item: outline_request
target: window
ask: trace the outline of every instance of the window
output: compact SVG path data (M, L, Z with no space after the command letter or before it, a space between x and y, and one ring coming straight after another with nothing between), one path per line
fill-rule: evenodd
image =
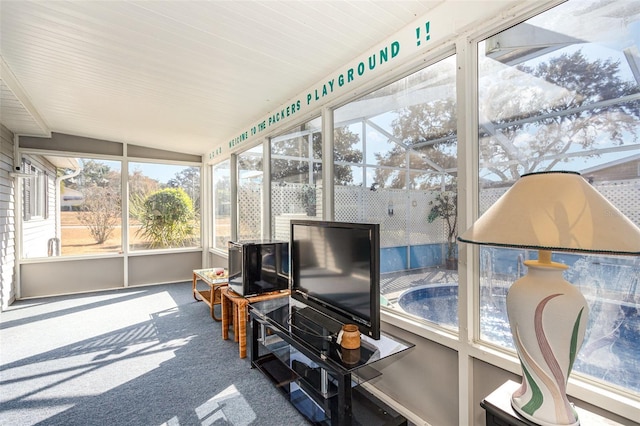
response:
M238 223L237 225L238 239L242 240L263 239L263 234L262 222L264 217L263 206L263 145L261 144L242 153L237 156L237 189Z
M49 205L48 207L49 184L48 173L39 168L30 161L23 159L22 169L30 176L23 179L23 217L25 221L48 219Z
M231 189L230 160L226 160L212 167L213 191L213 215L214 219L213 228L213 248L221 250L227 251L227 243L231 238Z
M131 250L166 249L188 247L198 247L200 243L200 167L146 162L129 162L129 246Z
M59 156L31 155L24 165L24 170L32 174L34 178L25 178L23 196L25 209L22 229L23 259L57 256L75 256L117 253L122 251L121 225L121 162L94 158L79 158Z
M74 256L119 253L123 252L121 162L99 158L86 158L40 155L31 155L25 162L24 169L33 174L33 178L25 178L24 192L23 257ZM163 248L196 247L200 245L200 167L157 163L131 162L129 166L129 246L131 250L145 250ZM48 215L50 205L52 211L56 211L56 215Z
M322 184L322 143L321 118L316 118L285 134L274 138L270 141L271 151L271 194L272 234L276 239L289 240L289 223L291 218L322 217L321 205Z
M639 14L628 9L627 2L570 1L479 43L479 209L481 214L524 173L553 170L579 171L590 183L636 224L640 226L640 181L633 167L640 153L640 88L637 75ZM638 287L640 264L638 257L594 256L554 253L554 260L571 265L564 278L580 288L590 304L590 317L586 337L573 371L634 392L640 392L640 361L637 356L640 339L640 293ZM480 252L480 338L485 342L505 348L514 348L506 316L505 299L508 286L525 272L523 261L536 254L525 250L482 248Z
M334 114L334 165L335 219L348 222L372 222L381 224L381 282L382 304L400 313L456 330L458 326L457 309L457 248L455 239L457 230L457 154L455 56L450 56L419 71L337 109Z

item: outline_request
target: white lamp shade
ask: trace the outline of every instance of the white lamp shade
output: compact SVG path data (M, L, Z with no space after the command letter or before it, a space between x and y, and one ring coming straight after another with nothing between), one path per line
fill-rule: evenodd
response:
M549 250L588 252L594 253L636 255L640 254L640 229L586 181L580 174L571 172L545 172L524 175L465 232L458 239L463 242L486 245Z

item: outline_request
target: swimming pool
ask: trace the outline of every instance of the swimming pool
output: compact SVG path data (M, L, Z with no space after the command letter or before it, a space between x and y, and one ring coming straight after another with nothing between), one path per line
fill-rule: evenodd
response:
M443 283L439 284L430 284L413 287L401 293L398 299L398 303L402 310L406 312L428 320L438 324L450 327L458 328L458 287L457 283Z

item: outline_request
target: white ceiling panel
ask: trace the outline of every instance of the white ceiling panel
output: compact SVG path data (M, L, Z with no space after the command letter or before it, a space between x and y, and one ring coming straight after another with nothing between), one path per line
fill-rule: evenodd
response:
M17 134L44 135L55 132L126 142L163 149L202 154L328 75L444 1L377 1L373 0L333 1L99 1L26 1L0 0L0 56L15 81L8 82L3 67L0 116L0 122Z

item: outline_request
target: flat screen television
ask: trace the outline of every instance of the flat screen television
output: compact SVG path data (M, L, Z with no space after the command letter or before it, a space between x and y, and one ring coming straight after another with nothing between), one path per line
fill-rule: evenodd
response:
M356 324L362 333L376 340L380 338L380 229L379 224L305 220L292 220L290 228L291 274L291 297L342 323Z

